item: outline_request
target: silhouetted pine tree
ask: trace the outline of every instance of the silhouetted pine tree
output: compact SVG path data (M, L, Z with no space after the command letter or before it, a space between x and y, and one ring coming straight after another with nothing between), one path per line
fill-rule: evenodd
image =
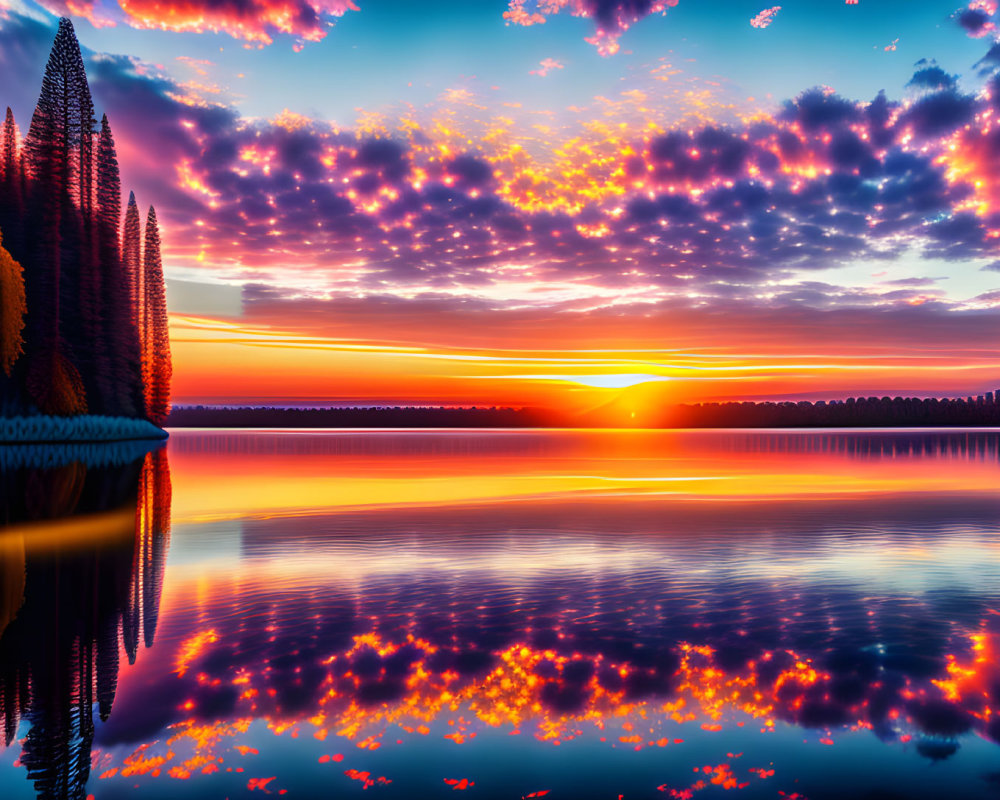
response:
M121 184L113 136L106 115L96 136L94 109L80 48L70 20L61 18L45 71L39 99L23 144L9 107L0 128L0 225L9 254L0 265L0 404L3 414L43 413L65 415L92 412L127 416L142 415L162 421L169 411L170 356L158 229L154 211L150 209L151 229L147 230L146 257L142 256L142 230L135 198L131 195L120 238Z
M97 179L96 183L97 221L96 230L97 252L101 270L103 316L102 349L106 355L108 375L108 393L102 400L107 414L134 416L143 413L139 338L132 311L132 301L126 272L121 257L118 229L121 216L121 185L113 135L106 114L102 118L97 151ZM134 216L138 222L138 212L136 208Z
M143 253L143 300L141 304L143 320L142 335L143 373L146 402L146 417L157 425L162 425L170 411L170 382L172 374L166 302L160 250L160 240L155 209L151 206L146 220Z
M80 49L77 42L77 47L70 48L69 56L71 60L70 68L78 83L78 113L80 129L79 138L73 142L77 147L78 206L85 220L93 220L94 200L94 143L96 122L93 102ZM75 33L72 41L76 43Z
M5 119L0 128L0 230L6 231L6 246L16 260L24 257L21 251L22 243L21 230L23 223L23 183L24 179L17 126L11 109L7 106Z
M79 46L69 50L70 71L77 81L77 113L79 120L79 135L72 143L75 151L72 156L76 164L76 207L79 213L79 243L74 253L77 269L73 271L77 283L80 327L66 328L75 362L79 368L86 391L89 409L96 413L109 413L108 400L113 394L110 355L104 337L104 319L108 310L106 299L108 286L104 285L98 249L97 218L95 214L94 107Z
M6 110L5 120L2 125L2 136L0 136L0 183L6 190L16 171L19 167L18 154L18 134L13 114L9 105Z
M114 290L107 282L100 256L100 242L97 219L92 204L91 211L81 215L79 247L76 253L77 303L80 327L74 329L66 328L75 362L79 368L85 386L88 406L91 413L107 414L112 413L114 391L110 349L107 342L106 329L108 318L112 311L109 295ZM71 318L64 309L64 325Z
M141 226L138 208L135 198L134 192L130 192L122 235L122 262L129 293L131 318L139 333L141 339L142 324L140 318L140 309L142 294L141 245Z
M29 374L28 389L41 411L52 414L78 414L88 410L81 375L69 356L69 346L63 332L62 319L63 313L72 320L79 282L73 279L73 266L79 263L82 233L80 215L75 203L81 194L80 156L86 149L80 142L91 135L92 121L85 118L89 94L78 45L70 20L61 19L44 75L41 91L25 143L31 178L28 219L32 223L28 235L31 269L27 277Z

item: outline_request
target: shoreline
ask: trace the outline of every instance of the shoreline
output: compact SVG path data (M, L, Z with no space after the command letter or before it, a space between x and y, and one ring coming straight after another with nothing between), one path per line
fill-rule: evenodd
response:
M67 417L37 415L33 416L0 418L0 445L42 445L93 444L146 441L164 441L169 435L165 430L144 419L90 415Z

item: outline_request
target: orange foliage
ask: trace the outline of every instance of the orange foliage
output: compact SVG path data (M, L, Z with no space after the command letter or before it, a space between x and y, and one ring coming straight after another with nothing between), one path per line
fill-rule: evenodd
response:
M147 418L158 425L162 425L170 411L170 384L172 372L164 283L160 247L160 239L155 209L150 207L146 223L142 259L142 292L140 314L141 369Z
M61 416L70 416L88 413L84 384L78 370L59 349L55 342L50 342L32 362L29 368L28 388L37 406L43 413Z
M0 232L0 367L10 377L13 365L23 350L23 342L24 316L27 312L23 271L21 266L2 245L2 232Z

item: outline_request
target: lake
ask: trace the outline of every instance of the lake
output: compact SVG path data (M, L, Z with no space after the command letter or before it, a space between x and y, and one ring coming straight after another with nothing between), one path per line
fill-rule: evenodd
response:
M994 431L183 431L152 454L140 447L13 448L0 452L0 631L0 797L189 798L287 797L684 798L998 797L1000 784L1000 434Z

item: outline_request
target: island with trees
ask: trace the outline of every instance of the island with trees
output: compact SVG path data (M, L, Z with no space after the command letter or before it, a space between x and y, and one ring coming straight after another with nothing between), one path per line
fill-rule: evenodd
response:
M161 426L169 414L171 366L158 222L154 208L150 207L143 227L134 194L130 194L122 225L122 190L113 134L106 114L98 125L80 47L70 20L61 19L46 68L37 105L23 140L10 107L0 128L0 441L88 441L165 438Z

